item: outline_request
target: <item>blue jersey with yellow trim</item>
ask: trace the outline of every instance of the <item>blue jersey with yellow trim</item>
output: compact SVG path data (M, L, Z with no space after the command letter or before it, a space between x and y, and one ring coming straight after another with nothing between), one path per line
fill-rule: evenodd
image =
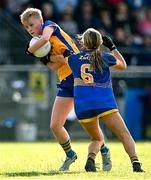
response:
M98 68L96 71L93 71L89 60L88 59L89 51L83 51L79 53L71 55L68 59L68 63L70 67L72 70L74 78L74 97L75 111L79 119L86 118L86 116L83 117L82 114L91 110L96 110L101 109L99 113L103 113L106 111L114 109L117 109L117 105L115 100L113 91L112 86L112 82L109 67L116 64L116 60L112 54L108 53L103 53L103 58L105 62L105 64L102 71L101 72ZM89 118L91 118L90 115Z
M69 50L74 53L80 52L79 51L72 39L71 39L69 35L68 35L54 22L47 20L42 25L42 29L47 26L53 27L54 29L54 31L51 37L50 36L51 48L51 54L54 55L58 55L63 54L66 49L70 49ZM72 72L69 66L67 65L62 65L58 70L57 72L59 80L61 81L72 73Z

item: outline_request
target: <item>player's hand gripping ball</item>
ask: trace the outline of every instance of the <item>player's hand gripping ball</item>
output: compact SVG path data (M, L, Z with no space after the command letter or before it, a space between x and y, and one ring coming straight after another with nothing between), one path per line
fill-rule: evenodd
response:
M45 56L49 53L51 49L51 44L49 40L48 42L46 42L43 46L36 50L33 54L34 56L40 58ZM38 41L41 37L42 36L37 36L35 37L34 37L30 40L29 44L29 48L30 47Z

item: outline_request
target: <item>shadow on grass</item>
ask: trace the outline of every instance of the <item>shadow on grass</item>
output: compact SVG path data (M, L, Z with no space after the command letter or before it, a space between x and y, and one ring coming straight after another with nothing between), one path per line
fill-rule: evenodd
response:
M47 173L43 172L38 172L34 171L28 172L16 172L4 173L0 173L0 176L13 177L22 176L26 177L37 176L52 176L56 175L69 174L74 174L78 173L78 174L81 172L61 172L57 171L53 170L55 171L45 172Z

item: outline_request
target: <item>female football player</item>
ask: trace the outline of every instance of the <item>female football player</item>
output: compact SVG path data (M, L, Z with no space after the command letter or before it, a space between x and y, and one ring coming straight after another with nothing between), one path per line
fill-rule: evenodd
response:
M64 171L68 170L70 165L77 159L77 154L72 150L70 142L70 138L68 133L64 127L65 122L69 113L73 107L73 79L72 72L68 65L66 64L55 63L50 60L50 56L45 57L40 60L51 69L57 70L58 77L60 81L58 85L58 93L55 100L52 111L51 119L50 123L50 127L53 133L65 152L67 157L60 169L60 171ZM53 55L59 55L63 53L64 57L69 56L69 52L71 53L75 53L79 52L78 49L70 37L55 23L51 21L43 21L42 13L39 9L33 8L27 8L20 16L21 22L26 30L32 37L42 35L42 38L38 41L32 46L27 49L27 54L33 54L36 50L49 41L51 42L51 50L50 54ZM103 171L109 171L112 166L110 158L110 152L106 145L104 145L104 138L102 133L101 138L102 146L100 151L102 156L103 166Z
M96 171L95 162L95 156L99 151L102 144L102 135L99 124L99 119L101 119L116 135L123 144L125 150L129 156L131 161L134 172L143 172L135 148L135 143L128 130L119 112L114 95L112 87L112 82L109 68L110 66L116 69L123 70L127 67L126 63L124 59L120 53L116 48L112 40L107 36L102 36L96 29L90 28L85 31L81 37L82 44L85 50L76 54L73 54L64 60L63 56L58 57L58 61L66 61L72 70L74 78L74 101L75 111L78 119L81 124L91 138L91 142L88 148L88 156L85 167L85 171ZM102 44L110 49L111 53L102 52L101 48Z

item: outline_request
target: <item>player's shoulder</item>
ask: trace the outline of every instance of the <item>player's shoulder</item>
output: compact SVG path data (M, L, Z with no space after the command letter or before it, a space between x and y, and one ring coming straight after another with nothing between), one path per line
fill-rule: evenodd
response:
M117 64L116 63L116 59L113 54L112 54L108 52L103 52L103 58L106 63L110 66Z
M75 53L71 55L71 59L76 59L83 60L87 60L87 56L89 55L89 51L82 51Z
M74 58L78 57L80 53L78 52L79 53L74 53L69 56L70 58Z
M74 53L70 55L68 59L70 60L74 59L78 59L79 55L80 57L81 52L76 52L78 53Z
M108 52L103 52L103 59L107 60L111 59L115 59L115 58L112 53Z
M57 27L58 25L54 22L50 20L48 20L44 21L44 23L42 25L42 29L47 26L52 26Z
M103 58L107 58L113 56L110 52L103 52Z

